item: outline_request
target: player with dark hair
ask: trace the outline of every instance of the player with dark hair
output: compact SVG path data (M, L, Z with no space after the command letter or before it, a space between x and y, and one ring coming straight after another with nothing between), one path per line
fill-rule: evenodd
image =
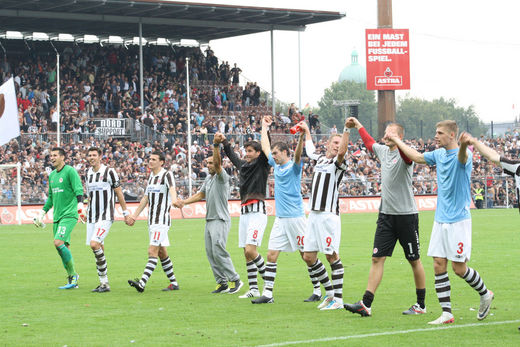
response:
M163 168L165 160L164 153L157 151L153 151L150 156L148 165L151 171L145 194L141 200L139 205L135 212L128 219L128 225L133 225L141 212L149 204L148 214L149 236L148 260L141 278L133 280L128 280L129 285L133 287L139 292L143 292L147 283L158 263L159 258L164 271L170 282L169 286L163 289L163 291L179 290L179 287L173 271L173 264L167 252L167 248L170 244L168 234L171 224L170 210L172 205L177 203L177 195L175 189L175 184L172 172Z
M127 211L126 204L120 184L118 175L114 168L111 168L101 163L101 158L102 152L100 148L94 147L90 147L87 152L87 160L91 166L87 173L85 181L88 199L87 230L86 244L90 246L95 256L100 285L91 291L99 293L111 291L107 275L107 264L104 249L104 241L108 234L115 218L115 197L117 196L119 202L123 210L123 215L126 222L128 221L129 212Z
M303 259L304 234L306 227L306 220L301 192L301 175L303 163L301 162L305 132L300 133L298 143L294 155L294 161L290 159L289 147L286 142L275 142L271 148L268 129L272 122L271 116L264 116L262 120L262 126L261 143L263 152L267 156L270 165L274 167L275 189L276 218L270 234L267 257L264 289L261 297L252 300L252 304L274 303L273 292L277 269L277 260L280 252L293 252L298 250ZM320 285L311 275L311 280L316 289L309 301L317 301L321 299Z
M232 149L224 135L220 133L215 133L216 143L223 143L224 152L239 171L240 177L240 182L241 212L239 228L239 247L244 248L248 277L249 290L239 298L244 298L259 297L260 293L258 288L257 275L258 271L264 278L265 270L265 265L263 257L257 252L257 247L260 247L267 221L265 202L265 196L267 180L270 168L267 157L262 151L260 143L256 141L248 141L243 145L246 151L245 160L239 159Z
M487 289L479 273L465 264L470 260L471 252L471 216L470 212L471 194L470 187L471 183L472 153L468 150L469 140L463 133L460 138L460 149L457 140L458 128L456 122L451 120L437 122L435 139L439 148L431 152L420 153L403 142L396 132L386 134L385 139L394 142L405 155L416 163L427 164L431 166L436 165L438 190L437 205L434 224L429 244L428 255L433 257L435 276L435 288L442 310L441 316L437 319L428 323L433 325L453 323L454 317L451 311L451 287L447 271L448 260L451 260L454 272L468 283L480 296L480 305L477 315L478 320L484 320L489 313L494 296L493 292Z
M325 288L326 294L318 308L322 310L343 309L343 282L344 268L339 255L339 250L341 238L341 220L339 214L339 193L338 188L346 169L345 156L347 151L350 129L346 128L342 135L332 135L327 142L326 153L321 155L316 154L308 126L302 127L306 134L306 151L309 158L316 161L314 168L309 205L310 212L307 222L307 228L304 245L304 259L308 266L312 268L312 276L317 277ZM318 251L324 253L331 267L331 284L326 269L317 256Z
M375 154L381 163L381 200L373 246L372 263L369 274L367 287L362 299L354 304L345 304L346 310L365 316L371 316L371 306L377 289L382 280L385 260L392 255L396 243L399 239L405 255L412 268L415 283L417 302L402 313L407 315L422 314L426 313L425 300L425 275L423 266L420 259L420 249L418 227L418 211L412 189L413 162L401 153L393 142L387 140L384 145L377 144L356 117L347 118L347 128L357 128L362 139L367 149ZM404 136L404 128L395 122L387 125L385 133L396 132L401 140Z
M49 174L49 188L47 201L39 215L34 222L36 226L43 226L43 218L48 211L53 207L53 223L54 244L61 258L63 265L67 272L68 276L67 284L58 288L63 289L70 289L77 288L79 276L75 269L74 262L70 249L71 233L78 220L78 215L84 223L83 189L80 177L76 170L71 166L65 164L65 151L61 148L55 147L51 149L50 160L55 169Z
M220 152L220 143L215 136L213 155L207 158L207 164L209 173L199 191L199 192L184 200L179 200L176 207L182 208L184 205L193 203L206 198L206 224L204 233L206 253L217 284L216 288L212 293L216 294L223 293L235 294L243 287L243 283L235 269L229 253L226 249L227 240L231 225L231 220L228 207L228 201L230 190L229 182L230 178L226 171L222 168Z

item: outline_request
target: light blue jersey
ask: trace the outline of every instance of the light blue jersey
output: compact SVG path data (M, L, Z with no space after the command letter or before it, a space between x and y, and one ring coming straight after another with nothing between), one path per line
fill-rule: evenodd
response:
M472 163L472 153L468 150L468 158L466 164L461 164L458 159L459 148L448 150L441 148L434 151L424 153L424 158L427 164L431 166L436 165L438 193L437 204L435 215L435 221L442 223L452 223L471 218L470 212L471 194L470 190Z
M295 165L292 160L288 161L285 165L280 165L276 164L271 154L269 154L268 161L270 165L274 167L275 187L275 195L276 217L288 217L292 218L297 217L304 216L304 210L303 199L301 193L301 175L303 163L301 161L299 165Z

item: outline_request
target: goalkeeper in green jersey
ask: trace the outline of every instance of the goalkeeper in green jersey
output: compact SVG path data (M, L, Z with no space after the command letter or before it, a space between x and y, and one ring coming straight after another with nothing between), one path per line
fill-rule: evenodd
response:
M49 185L48 198L42 210L39 215L35 220L35 225L39 227L43 226L43 219L46 213L53 207L53 226L54 244L61 258L64 267L68 274L68 280L67 284L58 288L63 289L68 289L77 288L79 276L75 270L73 257L69 249L71 236L71 233L78 220L78 215L83 221L85 216L83 202L83 189L80 177L76 170L72 167L64 163L65 155L65 151L61 148L56 147L51 150L50 160L55 169L49 174Z

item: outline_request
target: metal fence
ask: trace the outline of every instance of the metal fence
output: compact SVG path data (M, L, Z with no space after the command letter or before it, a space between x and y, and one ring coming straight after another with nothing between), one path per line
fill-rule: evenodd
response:
M472 177L472 198L475 199L475 190L479 185L483 190L483 208L506 208L519 207L513 177L496 175L486 177ZM339 187L340 196L344 197L361 196L378 196L380 192L379 180L375 179L355 178L344 178ZM5 170L0 170L0 205L16 205L16 181L8 178ZM47 187L30 187L24 186L22 181L21 195L23 204L41 204L45 202L46 192ZM418 195L435 195L437 191L437 185L435 179L421 180L413 178L413 192ZM123 182L122 186L126 201L139 201L144 193L144 183ZM181 179L175 182L180 197L187 198L188 194L188 179ZM239 185L238 178L232 176L230 184L230 192L231 198L239 198ZM310 196L311 178L302 180L302 194L305 198ZM270 176L266 188L266 196L270 198L274 197L274 179ZM197 193L204 180L193 180L191 194Z

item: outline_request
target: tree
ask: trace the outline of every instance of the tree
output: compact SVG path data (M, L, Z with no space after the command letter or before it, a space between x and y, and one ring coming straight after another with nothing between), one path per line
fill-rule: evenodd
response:
M405 127L405 138L433 138L436 130L435 126L437 122L450 119L456 121L459 127L460 131L467 131L476 136L486 133L486 128L475 112L472 106L465 108L457 106L454 99L445 99L441 98L430 101L418 98L410 98L400 99L396 113L396 121Z
M371 133L377 132L377 108L374 91L370 91L366 89L366 84L349 81L333 82L329 88L325 89L324 94L318 103L319 107L318 111L323 133L325 127L329 128L335 125L340 132L343 129L346 116L343 107L333 106L333 100L359 100L360 104L358 110L358 118L365 126L367 130Z

